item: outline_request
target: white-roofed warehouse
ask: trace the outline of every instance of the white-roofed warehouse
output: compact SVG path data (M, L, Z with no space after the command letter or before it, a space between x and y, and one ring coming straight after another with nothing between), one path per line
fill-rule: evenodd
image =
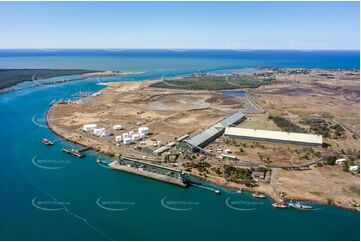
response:
M193 151L197 151L201 148L202 148L222 135L226 127L230 126L231 125L237 124L244 120L246 118L244 114L242 112L238 111L234 113L233 113L212 126L211 126L204 130L200 132L193 135L186 140L184 141L187 143L191 146Z
M297 144L304 145L318 146L322 146L323 139L321 135L317 135L301 133L296 133L277 131L271 131L263 130L251 129L232 127L227 127L223 136L227 137L238 138L243 139L254 140L274 142L283 143Z

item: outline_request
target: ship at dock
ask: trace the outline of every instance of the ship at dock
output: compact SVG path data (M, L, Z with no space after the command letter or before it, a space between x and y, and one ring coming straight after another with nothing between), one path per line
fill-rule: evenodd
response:
M189 182L188 175L181 170L161 165L153 163L150 161L146 161L130 157L122 156L123 157L117 156L117 158L112 162L108 164L110 168L123 171L142 176L161 181L169 183L180 186L185 187L189 186Z

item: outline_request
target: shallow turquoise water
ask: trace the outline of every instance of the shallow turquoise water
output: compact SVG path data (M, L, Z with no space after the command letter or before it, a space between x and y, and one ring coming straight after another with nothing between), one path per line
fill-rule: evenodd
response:
M290 209L284 210L272 209L270 200L255 200L248 194L237 194L231 191L223 190L221 195L217 196L210 191L194 187L186 189L141 177L104 168L95 162L98 156L89 151L84 159L74 158L61 152L61 148L75 146L67 142L59 141L52 147L46 147L39 141L44 137L54 140L59 138L46 128L44 118L50 102L54 99L70 97L75 93L81 91L95 91L102 88L95 79L29 89L18 92L0 95L1 152L0 167L0 186L2 192L0 202L0 240L7 240L196 240L359 240L359 213L333 207L314 205L318 210L311 212L304 212ZM159 65L160 71L155 71L144 74L103 79L123 81L152 78L160 78L164 73L175 74L185 74L193 69L187 64L183 64L181 72L169 70Z

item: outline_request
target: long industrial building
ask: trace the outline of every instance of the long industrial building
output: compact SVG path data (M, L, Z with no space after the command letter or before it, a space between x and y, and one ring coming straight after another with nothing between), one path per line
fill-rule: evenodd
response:
M284 143L304 145L317 146L322 146L323 139L321 135L317 135L301 133L296 133L276 131L259 130L255 129L251 129L232 127L227 127L224 133L224 137L229 137L236 138L252 140L267 141L271 142Z
M239 123L243 121L246 117L242 112L238 111L228 116L212 126L211 126L204 130L188 138L188 139L184 141L189 144L192 148L193 152L197 151L201 149L219 137L224 133L225 128L229 127L230 125L234 125Z

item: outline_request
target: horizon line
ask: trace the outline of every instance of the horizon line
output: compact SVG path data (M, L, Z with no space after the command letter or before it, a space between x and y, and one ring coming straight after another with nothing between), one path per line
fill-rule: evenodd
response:
M171 48L135 48L129 47L131 48L116 47L112 48L112 47L108 48L94 47L85 48L79 47L59 48L55 47L43 48L28 47L24 48L4 48L0 47L0 50L55 50L229 50L242 51L263 50L290 50L311 51L324 51L339 50L360 51L360 49L339 49L333 48L327 49L323 49L311 48L313 49L308 48L302 49L303 48L298 49L294 48L183 48L179 47Z

